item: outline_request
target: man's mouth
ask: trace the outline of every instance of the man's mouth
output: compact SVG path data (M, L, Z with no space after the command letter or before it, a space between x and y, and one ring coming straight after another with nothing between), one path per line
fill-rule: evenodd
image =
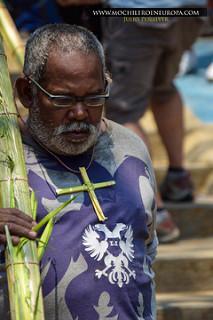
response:
M65 139L72 141L70 142L75 142L77 143L82 142L88 139L89 135L90 135L90 131L89 130L85 130L77 129L76 130L68 131L66 131L60 134L63 135L65 137L67 138Z
M84 123L73 123L69 125L62 125L55 129L54 135L61 135L66 138L64 139L71 141L69 142L74 142L78 143L83 142L88 139L88 138L91 133L90 127L88 124Z

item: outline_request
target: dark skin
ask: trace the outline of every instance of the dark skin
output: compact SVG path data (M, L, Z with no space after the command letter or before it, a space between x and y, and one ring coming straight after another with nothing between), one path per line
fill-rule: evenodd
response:
M77 52L68 53L62 54L52 49L52 53L49 55L44 76L40 84L48 91L52 94L83 96L91 94L96 94L103 93L105 89L105 82L103 76L102 67L97 57L93 54L87 55ZM61 110L55 110L48 98L39 90L37 96L42 120L49 126L56 127L63 124L67 124L73 121L85 121L96 126L101 122L101 131L105 130L105 125L101 120L103 107L93 110L89 110L82 102L78 102L72 109L68 107ZM36 238L37 234L31 230L36 223L32 218L19 210L10 208L4 209L0 208L0 244L5 244L6 240L4 226L7 225L12 236L13 244L17 245L21 237L26 237L33 240ZM33 106L33 99L31 87L28 80L21 76L16 82L16 87L20 100L25 107L29 109L29 117L30 115L30 110ZM73 138L76 143L81 143L82 139L87 139L87 133L79 133L79 142L78 141L78 135L72 133L64 136L66 140L72 142Z
M6 209L0 209L0 244L6 244L6 238L5 233L4 226L7 225L12 236L13 244L16 245L19 243L20 237L26 237L33 240L35 239L37 234L31 230L34 225L36 225L36 222L29 216L20 211L21 210L8 208Z

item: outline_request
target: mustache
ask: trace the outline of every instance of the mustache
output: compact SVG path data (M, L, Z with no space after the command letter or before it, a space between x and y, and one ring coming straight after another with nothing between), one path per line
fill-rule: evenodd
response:
M75 122L65 125L61 125L59 126L54 129L53 134L55 136L59 135L63 133L69 132L80 131L85 131L90 132L94 130L94 126L85 122Z

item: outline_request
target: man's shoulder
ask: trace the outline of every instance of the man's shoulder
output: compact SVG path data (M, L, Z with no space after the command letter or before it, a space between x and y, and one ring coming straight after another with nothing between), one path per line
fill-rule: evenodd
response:
M22 134L22 142L25 155L26 159L29 155L43 153L43 150L38 144L30 135L31 134Z
M40 160L46 158L44 151L32 138L30 135L22 135L22 139L24 155L25 160L27 169L28 171L31 167L31 171L37 163L39 158Z
M124 143L123 147L128 148L132 146L132 144L141 148L145 150L147 149L142 139L140 138L133 132L129 129L125 127L124 126L110 120L107 120L108 126L110 129L114 144L119 144Z
M121 125L110 120L106 120L108 131L111 141L111 150L113 154L116 159L123 159L127 157L134 157L139 159L143 161L149 166L151 165L150 156L147 148L142 139L139 137L129 129Z

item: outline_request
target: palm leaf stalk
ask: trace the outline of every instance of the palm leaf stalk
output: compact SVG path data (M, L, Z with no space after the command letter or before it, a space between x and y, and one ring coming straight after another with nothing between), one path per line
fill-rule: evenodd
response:
M11 52L12 56L15 58L17 63L20 68L20 72L21 71L23 66L24 60L24 44L12 19L4 3L4 1L0 0L0 31L8 48Z
M22 143L17 120L17 114L13 99L12 89L5 55L2 40L0 36L0 129L0 205L2 208L15 207L30 215L32 214L31 205L30 193L28 184ZM43 301L41 291L41 283L36 243L32 241L28 241L19 251L17 247L12 245L8 227L5 231L7 236L8 244L6 250L6 270L7 274L11 315L11 320L43 320L44 316Z
M36 226L32 228L32 231L36 231L37 232L44 226L46 227L45 228L41 236L38 240L38 252L37 250L39 262L42 258L49 241L55 222L56 215L57 215L66 207L73 201L75 200L77 196L74 197L72 197L65 202L57 208L48 213ZM21 250L24 245L30 240L28 239L23 237L20 241L18 246L18 250ZM31 198L31 203L32 211L37 209L37 201L34 199L32 203L32 196ZM34 215L34 212L32 212L32 215ZM33 192L33 197L34 197L34 193Z

